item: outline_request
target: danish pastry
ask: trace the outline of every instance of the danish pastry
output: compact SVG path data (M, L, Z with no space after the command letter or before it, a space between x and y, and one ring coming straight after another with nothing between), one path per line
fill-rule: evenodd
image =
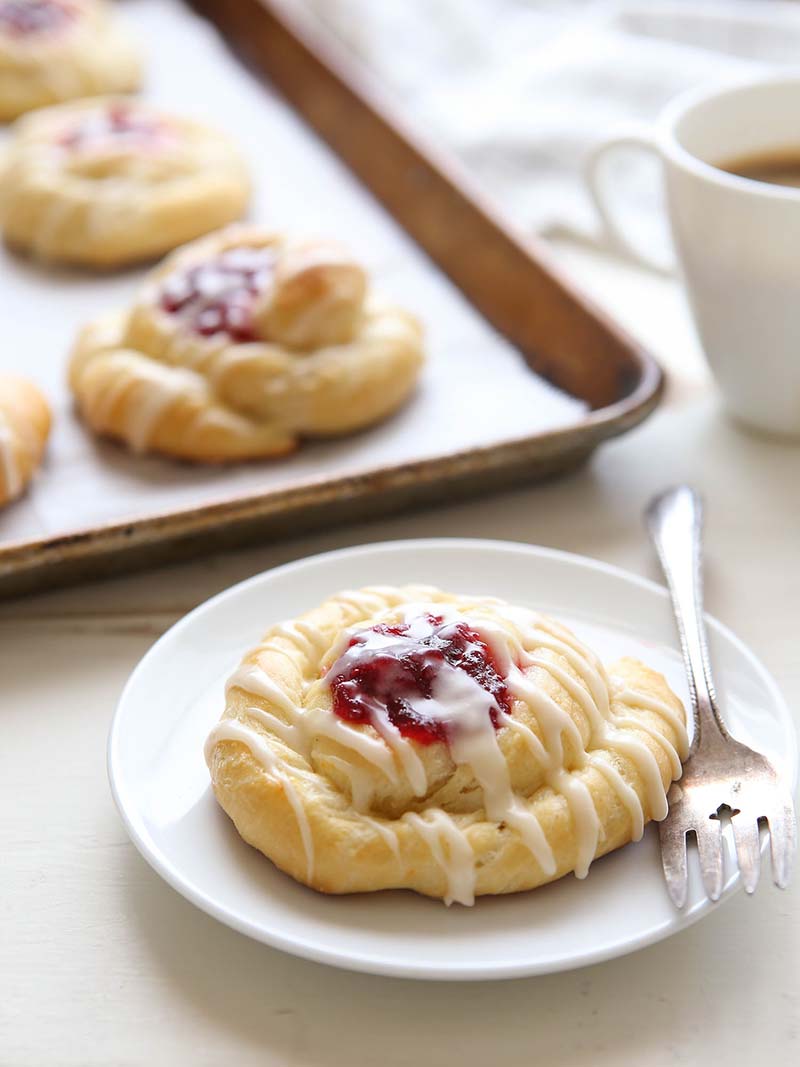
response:
M18 124L0 170L0 220L7 243L43 258L105 269L157 257L192 239L238 219L246 209L249 192L246 170L234 147L225 136L196 122L166 114L141 102L118 97L62 104L25 117Z
M137 51L111 15L105 0L0 0L0 121L9 121L30 110L67 100L107 93L128 92L136 89L140 81L140 65Z
M337 247L321 242L294 242L253 227L232 227L178 250L150 275L131 310L105 317L89 325L79 337L71 358L70 381L82 417L94 431L120 439L136 451L153 451L190 461L221 462L277 455L293 450L301 437L333 435L353 431L383 418L400 406L413 389L422 361L420 329L414 317L380 300L371 290L364 270Z
M531 889L572 872L584 878L593 859L641 837L646 821L667 815L666 792L688 751L684 708L660 675L633 659L621 659L608 670L566 627L540 614L493 599L455 596L427 587L377 587L337 595L297 620L272 627L228 681L226 712L207 738L205 753L216 798L243 838L295 879L327 894L405 888L449 902L471 904L476 896Z
M50 430L51 416L49 406L37 387L26 379L10 374L0 373L0 507L21 495L28 484L41 460Z

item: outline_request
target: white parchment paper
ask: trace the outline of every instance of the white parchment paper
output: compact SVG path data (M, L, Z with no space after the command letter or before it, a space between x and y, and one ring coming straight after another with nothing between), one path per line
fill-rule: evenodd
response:
M119 7L146 50L148 65L146 96L166 108L192 115L227 129L239 142L253 171L255 191L251 219L306 234L330 235L346 242L365 263L383 290L416 313L426 325L429 360L418 392L408 407L385 424L351 438L307 444L289 459L217 469L194 467L152 457L135 457L112 443L96 441L75 418L65 383L66 358L77 328L97 313L131 301L143 271L98 276L38 266L3 251L0 255L0 310L4 333L0 366L27 374L44 388L54 407L55 426L45 464L27 497L0 512L0 547L9 542L56 535L112 521L127 521L167 510L191 507L243 492L265 491L508 439L573 423L584 406L535 377L515 350L498 337L346 169L281 100L242 67L211 28L177 0L130 0Z

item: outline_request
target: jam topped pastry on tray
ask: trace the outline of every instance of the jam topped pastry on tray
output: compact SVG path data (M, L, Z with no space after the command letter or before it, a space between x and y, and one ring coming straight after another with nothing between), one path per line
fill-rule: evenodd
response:
M108 154L124 155L126 151L137 150L152 157L178 145L180 136L174 121L158 115L144 105L126 98L113 98L106 101L96 101L87 105L84 112L73 112L74 121L67 121L58 139L59 146L72 152L84 155L84 159L102 157Z
M41 461L50 430L51 414L47 402L37 387L26 379L12 374L0 373L0 507L21 495L31 480Z
M302 438L344 434L377 422L396 410L412 392L422 364L421 330L415 318L376 296L363 269L336 245L320 241L297 241L251 226L232 227L178 250L150 275L130 310L101 318L84 329L75 346L70 363L70 383L82 417L95 432L117 438L132 448L200 462L223 462L279 455L293 450Z
M376 587L336 595L302 617L271 627L228 681L225 713L208 737L205 750L215 795L243 838L298 881L329 894L405 888L450 902L472 904L476 896L531 889L572 872L584 878L593 859L640 838L646 821L666 816L668 789L688 751L684 708L663 677L634 659L621 659L608 668L565 627L550 618L496 599L454 596L429 587Z
M136 89L140 81L140 65L137 50L116 23L105 0L0 0L0 121L9 121L28 111L63 101L106 93L129 92Z
M232 222L245 212L250 189L244 164L228 137L195 121L177 117L130 98L114 97L64 104L37 112L20 120L0 169L0 220L6 241L19 249L45 258L99 268L110 268L157 257L187 241Z
M59 34L76 16L77 10L69 1L57 0L0 0L0 34L21 40L28 38L44 38Z

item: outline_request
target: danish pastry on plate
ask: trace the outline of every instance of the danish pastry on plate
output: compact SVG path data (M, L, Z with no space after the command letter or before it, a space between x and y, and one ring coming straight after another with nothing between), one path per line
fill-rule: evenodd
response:
M116 22L105 0L0 0L0 121L8 121L27 111L62 101L101 94L133 91L140 83L140 64L137 50Z
M22 494L40 463L50 430L51 414L47 402L37 387L26 379L12 374L0 373L0 507Z
M633 659L621 659L608 668L563 625L540 614L493 599L455 596L427 587L374 587L335 596L304 616L270 628L228 681L226 712L207 738L206 755L215 794L243 838L295 879L327 894L405 888L450 902L472 903L476 895L508 893L533 888L572 872L584 878L593 859L641 837L646 821L666 816L666 792L688 751L684 708L662 676Z
M101 318L82 331L71 357L70 382L82 417L95 432L115 437L137 451L152 451L187 460L221 462L271 456L292 451L302 437L342 434L374 423L397 409L413 390L422 362L421 330L413 316L383 301L372 290L364 270L337 246L318 241L297 242L248 225L219 232L177 251L152 273L129 310Z
M244 164L228 138L200 123L164 113L144 103L127 98L113 97L63 104L28 115L18 122L0 170L0 220L6 240L13 246L44 258L99 268L110 268L157 257L192 239L238 219L245 210L250 190Z

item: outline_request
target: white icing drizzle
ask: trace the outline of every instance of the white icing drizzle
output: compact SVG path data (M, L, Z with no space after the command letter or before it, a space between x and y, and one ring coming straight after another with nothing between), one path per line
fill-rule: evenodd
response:
M389 746L399 760L403 770L416 796L424 796L428 788L427 776L423 762L417 754L411 742L405 738L397 727L383 714L376 714L373 719L372 725Z
M681 774L680 754L689 750L684 724L672 708L607 676L598 658L556 623L528 611L477 597L474 611L462 612L445 603L415 602L389 613L391 623L404 622L409 629L401 635L382 635L362 626L341 633L326 658L334 663L320 684L327 685L360 657L368 657L384 649L415 648L431 628L429 616L440 617L444 623L463 621L486 643L512 695L523 702L541 730L541 739L526 723L506 713L472 676L446 663L439 667L428 698L403 697L423 719L444 723L451 755L456 765L468 765L481 788L487 819L513 827L547 876L556 873L555 858L541 826L527 801L515 794L490 714L494 710L499 725L518 733L543 771L544 782L567 802L576 835L575 875L584 878L600 844L601 824L586 782L565 765L564 736L568 736L575 770L591 769L603 777L630 815L632 838L638 841L644 830L645 809L638 795L612 761L614 751L632 762L641 780L651 817L661 820L668 808L658 762L648 745L630 733L628 728L646 733L666 753L674 778ZM296 750L308 753L313 736L325 736L345 746L397 783L400 768L416 796L424 796L428 788L424 767L412 743L403 736L380 701L370 701L368 711L377 737L336 717L326 705L299 709L256 663L239 668L227 683L268 700L288 719L286 723L254 707L245 712ZM419 831L446 877L446 901L473 902L476 872L470 843L453 818L438 807L421 813L407 813L399 819ZM353 808L384 839L400 862L399 839L391 821L368 816L374 790L368 773L348 761L329 753L328 758L349 781ZM362 618L387 616L387 608L401 599L398 591L375 588L337 598ZM274 627L266 641L282 636L307 655L324 652L327 641L319 630L303 621ZM586 717L590 735L586 744L573 717L537 683L533 668L546 673L573 699ZM630 713L637 708L655 712L671 725L677 737L676 747L657 729ZM267 747L261 736L238 721L235 740L251 736L258 752ZM564 658L575 675L540 653L544 648ZM493 617L483 618L482 605L487 605ZM350 646L353 633L360 633L360 641ZM508 627L496 624L498 614Z
M321 636L318 631L299 620L295 622L288 622L276 625L272 631L272 637L282 637L287 639L308 657L312 656L315 652L319 652L321 647L319 642Z
M162 368L155 364L158 370L155 374L150 367L140 369L140 374L144 371L150 387L142 391L135 405L130 405L126 411L129 443L134 451L143 452L152 440L158 422L167 409L185 390L186 381L175 377L178 372L174 369L165 374L161 372Z
M374 793L371 776L367 772L351 763L337 756L330 754L325 757L326 761L338 769L348 782L350 789L352 806L362 815L366 814L370 809Z
M559 769L549 773L547 780L566 799L578 830L577 839L577 853L574 869L575 876L580 879L586 878L591 863L595 855L600 833L600 822L589 791L585 783L567 770Z
M236 719L225 719L218 723L211 731L207 739L204 752L207 763L210 763L211 755L216 744L222 741L234 741L245 745L262 766L268 776L282 785L287 799L295 814L305 854L308 881L312 879L314 866L314 854L312 833L304 807L290 776L281 764L269 745L250 727ZM297 768L292 768L292 773L312 780L314 776Z
M550 650L564 657L586 684L591 698L594 704L593 715L594 724L600 726L604 717L608 716L610 703L609 699L608 682L602 665L597 664L592 654L577 643L568 643L553 637L544 629L537 629L535 635L537 645ZM591 702L583 704L584 710L592 708ZM549 671L550 661L545 661Z
M324 736L354 751L382 772L390 782L397 783L400 777L393 757L393 752L379 737L375 737L362 730L355 729L333 714L325 707L312 707L300 712L300 723L308 739L318 736Z
M669 758L674 778L680 775L680 760L675 749L662 734L637 718L612 713L609 681L598 658L570 634L551 620L546 620L527 610L500 605L493 610L513 623L525 639L524 646L549 649L564 657L585 685L581 685L557 664L516 647L517 657L523 668L535 665L545 670L560 683L586 714L591 728L589 748L617 751L632 761L644 782L647 799L653 818L660 819L665 816L667 808L658 762L646 744L631 735L621 737L617 726L630 726L649 734L663 749ZM591 750L586 758L578 762L579 767L589 763L604 776L631 815L633 836L640 836L643 831L644 811L636 793L609 762L593 759ZM677 732L679 751L689 751L685 727L675 712L660 702L637 692L617 686L614 699L630 708L649 708L664 716ZM586 855L593 841L595 849L600 827L596 811L578 803L575 792L566 796L572 812L580 855ZM547 720L542 720L542 711L561 716L563 729L572 734L571 717L554 702L552 708L536 699L532 704L525 700L541 725L547 746ZM484 630L478 625L479 630L496 655L497 645L492 639L503 633L495 626ZM562 793L557 776L554 782L552 772L547 776L548 784ZM560 732L555 755L562 755ZM549 726L557 730L557 724L551 720ZM580 876L580 865L576 863L576 875ZM513 663L509 671L513 678L515 669ZM523 699L530 694L526 688Z
M289 726L297 731L298 743L297 748L305 754L309 751L312 739L316 736L325 736L358 753L369 763L381 770L392 783L396 782L398 777L391 753L381 741L365 732L353 730L325 708L301 708L290 699L282 688L275 683L260 666L254 663L248 663L241 666L231 675L226 685L226 693L236 687L269 701L287 717Z
M505 822L515 828L546 873L555 873L555 860L538 821L512 789L507 765L497 740L497 734L489 715L490 710L500 710L495 701L474 679L464 672L445 665L435 679L433 686L433 699L425 702L423 715L453 724L448 740L451 755L456 765L468 765L482 789L487 817L497 822Z
M226 682L226 694L232 689L238 687L249 693L262 697L274 704L292 720L299 716L300 710L297 706L286 694L284 690L271 679L261 667L254 663L245 663L235 670Z
M393 856L399 867L402 864L398 836L394 828L384 820L372 817L366 814L362 813L361 818L364 823L371 828L383 839Z
M638 708L652 711L670 723L676 735L679 755L681 760L685 760L688 755L688 738L685 724L675 711L664 702L645 694L627 688L619 687L614 695L618 701L632 708Z
M523 738L524 742L537 762L547 764L549 757L547 751L541 741L529 726L504 712L499 716L499 722L513 732L520 734Z
M644 832L644 814L642 805L636 792L624 779L618 770L609 761L605 754L598 752L590 752L587 756L586 763L605 777L611 787L625 806L631 818L632 826L632 839L636 841L640 840Z
M513 696L520 700L532 711L538 722L543 735L544 746L547 753L549 763L553 766L560 766L564 759L563 742L563 734L568 731L579 751L584 746L580 733L574 721L556 702L537 685L530 675L526 674L513 665L507 679L508 687Z
M285 722L269 712L256 706L249 706L244 709L246 714L257 720L271 733L276 735L290 748L305 756L309 753L305 736L296 721Z
M421 815L411 812L405 813L401 820L414 827L427 843L435 860L444 873L446 881L445 904L449 905L454 902L470 906L474 903L476 873L473 853L467 837L450 816L440 808L431 808Z
M368 614L380 614L386 611L387 601L378 591L345 591L337 596L337 600L343 604L352 608L361 616Z
M667 804L657 760L647 747L639 740L629 737L620 737L614 732L610 732L604 742L607 747L620 753L630 759L634 764L643 780L646 794L653 818L659 821L667 815Z
M424 765L413 745L390 720L387 710L380 702L370 702L371 724L395 754L415 795L424 796L429 788ZM335 675L347 669L350 663L371 655L385 647L393 648L404 641L394 636L367 632L364 643L346 649L351 636L347 630L340 635L335 652L341 648L341 654L337 656L326 677L329 684ZM447 705L427 700L424 715L435 719L438 710L444 716L448 716ZM375 610L374 602L380 599L375 595L369 593L366 598L368 610ZM346 602L357 606L361 594L345 594ZM414 648L417 644L416 633L411 631L405 645Z
M112 382L100 388L95 387L90 401L93 406L95 416L101 425L107 425L111 413L118 402L130 385L129 377L125 374L117 374Z
M681 761L675 748L663 734L650 724L637 717L626 715L616 715L614 721L616 725L640 730L652 738L665 753L670 763L673 780L681 775Z
M535 655L527 657L527 665L539 667L551 675L567 692L570 696L580 707L589 721L592 732L602 733L603 727L603 717L597 705L585 687L564 669L552 661L539 656Z
M200 401L197 408L203 411L206 387L202 379L193 372L184 368L172 367L129 353L118 353L119 361L113 378L103 377L87 400L93 411L93 420L103 427L110 426L114 409L129 390L136 390L135 403L124 403L123 410L126 436L134 451L143 451L149 443L163 415L172 403L185 396L197 395Z

